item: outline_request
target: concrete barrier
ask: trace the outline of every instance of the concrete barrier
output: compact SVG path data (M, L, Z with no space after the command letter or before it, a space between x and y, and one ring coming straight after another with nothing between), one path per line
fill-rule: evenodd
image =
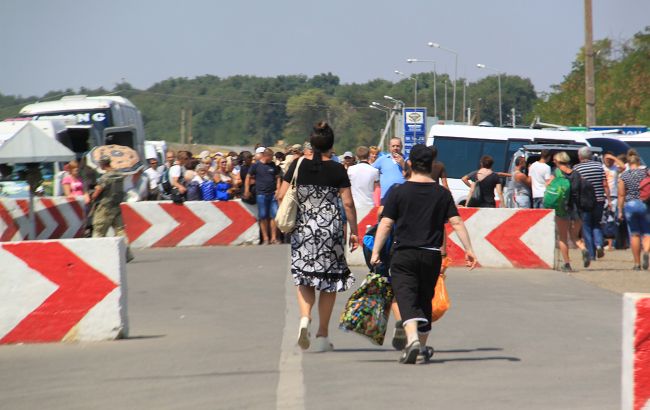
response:
M122 203L122 209L126 232L130 245L135 248L191 246L236 245L251 243L257 243L259 239L259 231L256 219L257 207L246 204L238 200L231 201L189 201L182 204L175 204L170 201L155 201L126 203Z
M125 246L123 238L101 238L39 241L7 242L0 245L0 344L76 341L88 341L111 340L128 335L125 271Z
M34 198L36 240L77 238L82 236L85 213L85 206L82 199L76 200L60 197ZM29 230L29 199L17 199L1 198L0 203L0 242L13 241L21 241L28 238Z
M650 294L630 293L624 293L623 300L622 377L622 410L650 410Z
M555 233L554 212L550 210L517 209L459 208L459 212L468 230L473 247L482 266L497 268L526 268L549 269L554 266L555 246ZM452 265L459 266L464 265L464 252L460 241L448 224L446 228L447 240L447 252L453 261ZM365 233L367 225L374 225L377 221L377 208L370 207L357 209L360 240ZM356 265L365 264L362 252L348 252L347 256L349 264Z

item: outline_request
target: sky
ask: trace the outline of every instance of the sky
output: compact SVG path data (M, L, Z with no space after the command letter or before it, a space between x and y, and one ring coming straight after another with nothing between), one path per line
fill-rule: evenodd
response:
M493 73L475 67L479 62L508 74L530 78L539 93L562 81L584 42L584 2L580 0L422 0L400 1L370 0L331 0L318 2L310 0L182 0L56 0L1 0L0 9L0 94L25 96L40 95L52 90L104 87L110 89L123 80L138 88L145 88L171 77L193 77L208 74L223 77L239 74L265 76L299 74L312 75L328 72L338 75L343 83L360 83L377 78L398 81L394 69L409 73L431 71L432 63L408 64L406 58L435 59L437 72L454 74L454 53L428 47L427 42L435 42L458 53L458 75L473 81ZM650 0L593 0L594 39L609 37L617 41L627 40L650 23Z

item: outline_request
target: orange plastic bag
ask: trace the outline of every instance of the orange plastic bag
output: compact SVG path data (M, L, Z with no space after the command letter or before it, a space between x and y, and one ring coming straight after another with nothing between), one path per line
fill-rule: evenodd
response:
M441 267L441 272L436 284L434 296L432 300L432 322L439 320L449 308L451 303L448 295L445 283L446 277L445 271L451 262L451 258L445 257L442 262Z

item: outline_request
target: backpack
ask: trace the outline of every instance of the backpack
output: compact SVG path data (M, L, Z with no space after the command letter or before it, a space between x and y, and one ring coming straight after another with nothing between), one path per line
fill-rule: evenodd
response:
M543 199L544 208L555 210L557 216L568 216L568 205L571 186L570 182L558 168L555 173L555 177L546 188Z
M649 175L646 171L646 175L639 185L639 195L641 200L645 202L650 202L650 173Z
M578 199L578 206L581 211L589 212L593 210L596 206L596 196L594 188L590 181L584 178L580 177L579 179L580 183L580 187Z

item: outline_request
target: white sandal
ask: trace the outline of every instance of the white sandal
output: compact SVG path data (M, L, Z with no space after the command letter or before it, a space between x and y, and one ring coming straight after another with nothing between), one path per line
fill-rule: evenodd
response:
M332 351L334 350L333 345L329 340L328 337L324 337L320 336L316 337L312 351L317 352L325 352Z
M310 346L310 334L309 330L310 320L308 317L301 317L300 321L298 339L298 344L302 350L307 350Z

